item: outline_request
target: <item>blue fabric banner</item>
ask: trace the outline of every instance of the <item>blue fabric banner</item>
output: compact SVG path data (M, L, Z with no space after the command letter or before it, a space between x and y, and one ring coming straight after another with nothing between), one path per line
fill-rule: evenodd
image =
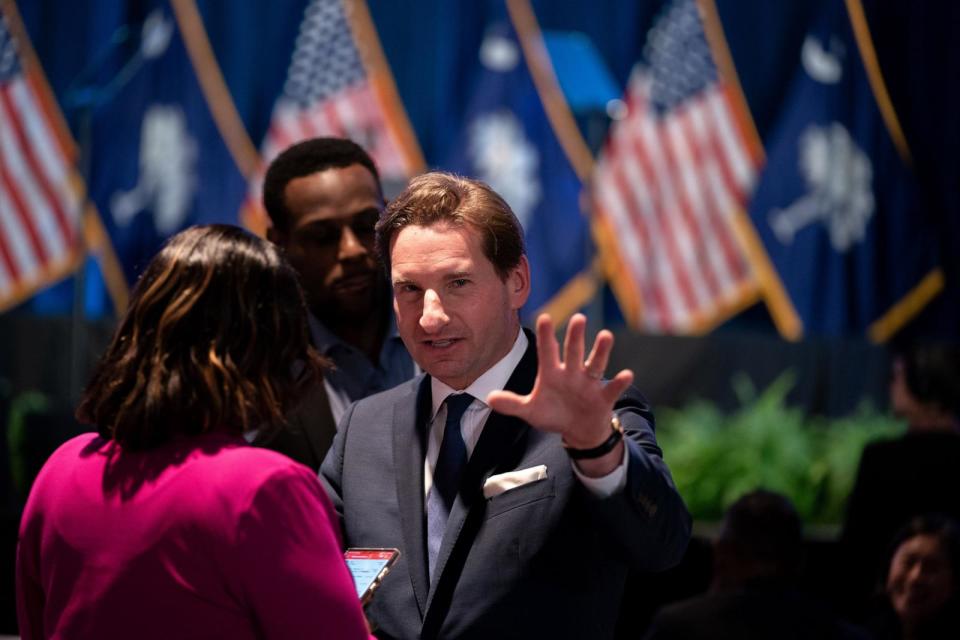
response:
M237 212L246 193L246 182L217 125L188 52L173 5L166 0L149 0L117 9L116 3L106 2L102 13L94 12L88 17L91 32L103 35L101 40L88 44L87 64L61 98L81 150L80 169L120 265L90 261L84 271L84 312L90 318L113 312L116 301L111 299L103 280L111 278L132 287L142 270L167 238L189 225L219 222L237 224ZM33 303L38 310L67 312L72 307L74 280L41 294ZM198 14L186 12L180 16L181 21L196 21ZM104 273L112 268L119 273Z
M131 33L129 44L115 53L129 56L114 82L122 81L127 73L130 78L111 95L110 85L102 89L104 101L92 106L89 183L91 196L99 209L122 264L126 278L131 284L165 239L188 225L216 222L237 223L236 215L247 186L219 132L197 79L172 10L167 2L156 1L148 8L142 21L126 24Z
M582 184L559 142L549 120L525 59L517 33L508 20L492 23L487 29L477 58L479 64L458 142L443 168L483 180L508 202L524 228L527 253L531 268L532 294L522 314L527 322L589 264L592 246L587 220L582 212L580 197Z
M865 22L857 23L856 2L849 3L854 13L849 15L842 1L827 2L806 35L801 50L801 60L787 94L785 106L764 139L768 160L750 207L750 215L805 334L838 335L868 333L874 340L885 340L913 316L943 285L932 222L922 209L916 183L908 165L909 153L882 82ZM859 43L853 25L858 24Z

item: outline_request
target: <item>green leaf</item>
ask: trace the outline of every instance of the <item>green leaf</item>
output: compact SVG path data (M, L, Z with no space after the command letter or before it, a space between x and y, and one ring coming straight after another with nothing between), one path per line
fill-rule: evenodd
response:
M805 416L802 410L787 405L787 396L796 383L796 375L788 369L759 394L747 374L735 373L731 382L741 406L730 415L725 415L709 402L697 400L680 409L668 409L658 412L658 438L679 490L694 517L699 520L719 520L728 506L746 492L760 487L788 495L805 521L819 523L840 523L863 448L869 441L902 433L906 425L864 403L853 415L834 420Z

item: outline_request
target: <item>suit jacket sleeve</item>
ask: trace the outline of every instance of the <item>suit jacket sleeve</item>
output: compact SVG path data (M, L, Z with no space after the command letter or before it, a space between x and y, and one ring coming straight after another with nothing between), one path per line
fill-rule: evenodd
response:
M353 416L356 404L352 404L342 418L339 424L331 446L320 467L319 478L333 506L337 519L338 531L345 540L343 528L343 507L342 484L343 464L348 428Z
M677 491L654 434L654 420L648 404L639 392L631 387L617 402L614 409L624 428L628 455L627 478L624 490L607 498L592 500L594 515L606 523L606 529L616 545L630 557L635 568L646 571L666 570L680 562L691 536L691 518L682 499Z

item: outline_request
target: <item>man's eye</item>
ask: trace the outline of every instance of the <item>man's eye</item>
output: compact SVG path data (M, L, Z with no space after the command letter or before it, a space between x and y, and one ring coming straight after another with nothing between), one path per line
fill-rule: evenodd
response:
M329 228L324 227L322 228L314 228L304 232L302 237L308 242L317 245L323 245L336 243L339 239L339 229Z
M351 223L351 227L354 232L358 234L370 234L374 233L378 217L377 215L361 215Z
M469 283L469 280L461 278L452 281L451 283L454 288L461 288L465 286Z

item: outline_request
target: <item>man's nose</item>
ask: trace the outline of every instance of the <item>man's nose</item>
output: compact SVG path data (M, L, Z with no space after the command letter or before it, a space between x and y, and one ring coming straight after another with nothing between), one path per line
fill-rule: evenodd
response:
M363 244L349 225L343 225L338 248L338 258L341 260L347 260L354 259L365 256L369 253L368 248Z
M448 323L449 318L445 312L440 296L432 289L425 290L423 301L423 308L420 320L421 328L428 333L435 333L441 329Z

